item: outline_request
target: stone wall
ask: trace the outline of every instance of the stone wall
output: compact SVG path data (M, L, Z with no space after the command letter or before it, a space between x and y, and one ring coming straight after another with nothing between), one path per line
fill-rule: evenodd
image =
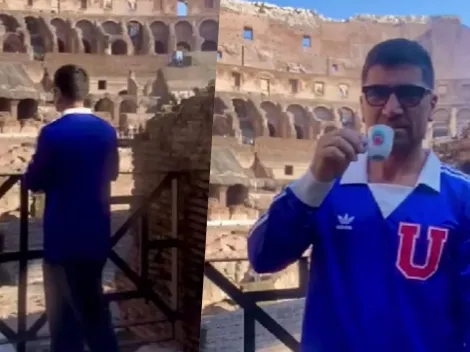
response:
M134 151L135 194L147 195L155 189L166 173L174 171L187 172L179 183L177 220L178 228L177 233L172 232L172 221L171 190L167 189L152 203L149 213L150 239L160 239L175 235L182 245L175 253L172 249L164 250L159 260L155 260L156 251L151 251L149 258L150 278L158 295L171 307L176 308L184 318L176 327L176 339L182 344L185 351L198 351L203 277L209 179L210 157L214 86L210 85L206 89L196 91L194 96L183 100L180 104L173 107L171 112L159 113L147 123L146 131L135 140ZM133 321L163 316L156 308L151 305L129 301L120 304L123 320ZM169 324L160 325L146 328L138 327L133 329L139 336L161 338L170 337ZM135 271L139 273L139 240L137 232L134 236L134 246L128 260ZM128 290L133 288L122 275L117 275L117 285L120 290Z

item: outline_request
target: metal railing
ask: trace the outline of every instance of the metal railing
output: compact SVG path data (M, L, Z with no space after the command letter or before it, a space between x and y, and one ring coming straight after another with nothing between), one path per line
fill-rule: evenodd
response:
M120 301L140 298L144 298L147 302L151 302L163 312L165 316L172 325L172 336L171 340L175 340L175 322L181 319L180 313L172 309L152 288L153 284L149 279L148 260L150 250L155 249L161 251L168 248L180 248L178 239L173 238L153 240L149 239L149 224L148 213L150 205L166 189L171 187L172 191L178 190L178 181L184 173L167 173L163 179L152 192L144 197L130 196L124 196L112 197L112 204L139 204L136 208L135 206L126 220L114 233L112 239L112 244L114 248L121 238L135 225L140 225L140 273L135 272L113 249L110 253L109 258L115 265L137 289L123 292L106 293L108 301ZM27 329L27 317L28 261L42 259L43 255L43 250L29 250L29 194L24 184L21 174L4 174L0 176L7 179L0 186L0 199L18 182L20 185L19 244L19 251L0 253L0 263L19 262L19 270L17 310L17 331L15 331L2 320L0 320L0 333L4 335L6 340L0 341L0 344L15 344L18 352L26 352L27 342L48 339L37 334L47 321L45 312ZM161 320L124 324L117 327L124 328L139 325L147 325L161 323Z
M244 327L243 352L256 352L256 343L255 322L259 323L291 351L299 351L300 347L299 341L294 337L272 317L257 304L261 302L271 302L281 300L305 298L306 288L307 290L309 265L307 257L302 257L298 263L298 270L299 284L297 288L276 289L244 292L228 279L225 275L215 268L214 264L221 263L247 261L247 258L216 259L205 261L205 276L234 301L239 306L243 309L243 321Z

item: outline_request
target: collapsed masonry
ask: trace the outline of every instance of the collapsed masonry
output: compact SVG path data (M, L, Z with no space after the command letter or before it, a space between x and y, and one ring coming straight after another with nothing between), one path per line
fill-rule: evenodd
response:
M134 195L149 195L158 185L167 173L182 171L187 173L179 184L178 196L177 231L172 228L172 217L176 216L172 208L172 196L170 187L164 190L153 202L148 213L150 240L165 239L176 237L181 243L176 255L174 249L164 249L157 257L157 250L152 248L148 257L149 269L149 278L156 292L163 301L182 315L182 321L176 324L176 339L182 346L185 351L199 351L199 341L205 245L209 182L213 103L215 87L212 82L206 88L195 91L195 95L182 101L178 105L170 106L169 111L158 113L147 122L145 131L136 138L133 148L134 160ZM171 325L164 315L150 303L132 300L120 302L121 317L125 322L148 321L162 318L163 322L158 324L137 326L131 329L141 338L164 339L172 339ZM138 231L134 231L132 247L126 260L134 271L140 273L140 237ZM136 289L122 274L116 274L116 285L119 292Z

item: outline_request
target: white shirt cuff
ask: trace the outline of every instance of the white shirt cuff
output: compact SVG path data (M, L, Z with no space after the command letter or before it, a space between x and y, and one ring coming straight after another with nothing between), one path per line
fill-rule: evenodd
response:
M310 170L306 170L308 171L300 178L289 185L289 187L297 198L305 204L312 207L319 207L330 191L333 187L334 181L330 182L322 182L316 181Z

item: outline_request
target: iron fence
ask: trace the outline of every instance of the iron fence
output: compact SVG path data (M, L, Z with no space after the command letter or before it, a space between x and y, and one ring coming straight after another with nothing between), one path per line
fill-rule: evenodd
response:
M163 249L180 247L179 241L174 238L151 240L149 236L149 218L148 213L150 205L166 189L171 187L172 192L178 192L178 182L185 173L167 173L150 195L140 197L134 196L124 196L112 197L112 204L138 204L131 212L129 216L113 235L111 244L114 248L119 241L133 226L140 226L140 273L136 272L118 255L114 249L110 252L109 258L135 286L137 290L107 293L106 296L109 301L120 301L140 298L144 298L147 302L151 302L162 311L172 326L172 336L170 340L175 340L175 323L181 319L180 313L172 309L153 289L153 285L149 279L149 251L156 248L160 253ZM17 183L19 183L20 193L19 234L19 251L0 253L0 263L19 262L19 270L17 306L17 327L16 331L9 326L2 320L0 320L0 333L4 335L6 339L0 343L15 345L18 352L26 352L27 343L49 338L44 336L38 337L38 333L48 320L44 312L28 329L27 324L27 316L28 262L32 260L43 259L43 250L29 250L29 193L26 188L21 174L0 174L6 180L0 186L0 198L4 197L7 192ZM142 322L125 324L115 327L124 328L139 325L156 324L161 323L162 319Z
M298 270L299 284L297 288L277 289L244 292L232 282L213 265L216 263L221 263L247 261L247 258L216 259L205 261L205 276L234 301L239 306L243 309L243 352L256 352L256 335L255 322L259 323L291 351L299 351L300 345L298 340L294 337L272 317L257 304L261 302L271 302L280 300L297 299L305 297L308 281L308 257L302 257L299 262Z

